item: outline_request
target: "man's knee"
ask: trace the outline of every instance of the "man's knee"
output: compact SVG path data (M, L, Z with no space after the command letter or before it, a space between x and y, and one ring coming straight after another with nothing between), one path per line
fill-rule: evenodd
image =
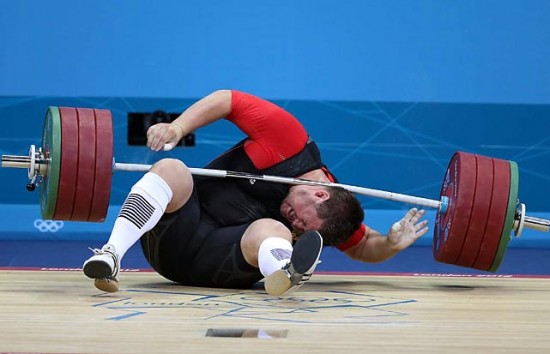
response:
M193 179L191 173L186 165L181 160L169 158L165 158L155 163L152 167L150 171L160 176L168 185L171 189L173 194L172 200L167 207L166 212L172 212L182 207L190 197L193 190Z
M243 239L248 238L251 240L259 240L260 244L263 239L269 237L281 237L289 240L290 242L292 239L292 235L290 230L282 223L274 219L265 218L254 221L246 230Z
M241 248L246 261L250 264L256 267L258 266L258 251L263 240L270 237L280 237L292 242L292 233L284 224L276 220L267 218L257 220L250 225L246 230L241 240Z

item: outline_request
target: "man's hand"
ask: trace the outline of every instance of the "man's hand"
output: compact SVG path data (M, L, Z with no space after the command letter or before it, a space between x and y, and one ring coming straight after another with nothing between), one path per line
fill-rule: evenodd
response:
M179 125L172 123L159 123L150 127L147 132L147 146L152 150L156 151L163 150L167 144L173 147L177 145L179 141L183 138L183 129Z
M425 220L421 220L424 215L425 211L411 208L401 220L393 224L387 236L388 242L390 242L392 248L396 251L400 251L410 246L420 237L427 233L428 229L427 225L429 221Z

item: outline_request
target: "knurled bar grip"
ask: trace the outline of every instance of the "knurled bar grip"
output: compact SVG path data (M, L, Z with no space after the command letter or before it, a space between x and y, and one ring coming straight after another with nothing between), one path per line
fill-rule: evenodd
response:
M378 198L401 202L433 208L439 209L443 209L443 213L446 206L446 200L440 201L379 190L343 184L308 180L298 178L284 177L268 175L259 175L241 172L211 169L189 168L192 175L225 178L237 178L270 182L285 184L296 185L324 186L329 187L339 187L358 194ZM142 164L114 163L114 170L119 171L148 171L153 165Z

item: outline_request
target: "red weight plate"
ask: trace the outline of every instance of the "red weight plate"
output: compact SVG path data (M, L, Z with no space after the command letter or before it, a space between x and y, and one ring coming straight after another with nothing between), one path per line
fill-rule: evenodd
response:
M95 109L96 137L96 154L95 177L93 192L93 196L90 213L88 221L93 222L101 222L105 220L109 205L112 178L113 158L113 134L111 113L109 110Z
M476 155L477 173L473 206L462 250L456 262L457 265L471 268L477 257L485 231L492 199L493 187L493 163L491 158L479 155Z
M494 175L492 199L486 228L478 255L472 267L481 270L489 270L497 252L505 222L508 205L508 201L510 190L510 166L509 161L493 158Z
M59 185L57 197L56 208L54 214L53 219L58 220L70 220L72 213L74 204L77 176L78 154L78 119L76 109L65 107L59 107L61 127L61 141L60 166Z
M449 206L444 214L437 213L435 222L433 244L433 251L434 257L437 261L445 263L454 264L459 256L464 242L464 238L469 224L474 200L477 167L475 155L463 152L456 152L453 156L448 167L441 190L441 196L446 196L449 200Z
M75 197L75 203L71 220L76 221L87 221L90 213L95 175L95 160L96 140L95 117L92 109L81 108L77 108L79 124L79 132L78 136L79 144L78 157L79 155L77 181Z

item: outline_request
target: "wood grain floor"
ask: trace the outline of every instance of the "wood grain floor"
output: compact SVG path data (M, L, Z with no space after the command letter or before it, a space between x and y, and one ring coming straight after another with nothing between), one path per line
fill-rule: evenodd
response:
M248 291L185 287L173 284L151 272L123 272L121 279L121 291L115 294L99 293L80 271L22 270L0 270L0 352L27 353L336 353L550 353L550 278L487 277L475 276L394 276L317 274L298 291L287 297L269 297L259 287Z

